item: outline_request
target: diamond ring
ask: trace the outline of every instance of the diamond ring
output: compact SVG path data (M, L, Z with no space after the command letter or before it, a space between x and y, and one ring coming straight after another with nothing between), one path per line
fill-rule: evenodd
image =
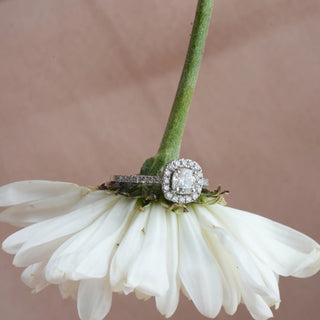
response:
M189 159L179 159L168 162L165 167L161 176L131 175L115 175L114 178L116 182L127 183L138 183L161 184L164 197L168 200L180 204L189 203L196 200L200 196L203 186L207 186L209 184L208 180L203 178L202 169L198 163Z

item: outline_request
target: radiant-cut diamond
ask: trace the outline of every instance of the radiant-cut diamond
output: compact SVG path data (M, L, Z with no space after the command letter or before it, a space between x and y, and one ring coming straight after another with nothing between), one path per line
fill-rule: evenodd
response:
M175 170L172 176L172 190L177 193L183 195L190 194L194 185L194 176L192 170L185 168L181 168L176 170Z

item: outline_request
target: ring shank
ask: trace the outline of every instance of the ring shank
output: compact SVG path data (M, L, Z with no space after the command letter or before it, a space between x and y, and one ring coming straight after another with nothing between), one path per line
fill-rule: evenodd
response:
M112 178L114 178L114 181L118 182L131 183L139 183L158 184L162 184L162 177L160 176L156 176L138 175L116 175ZM208 187L209 183L208 179L203 179L203 185Z
M138 175L115 175L113 179L117 182L136 183L145 183L156 184L160 184L162 183L162 179L160 176L156 176Z

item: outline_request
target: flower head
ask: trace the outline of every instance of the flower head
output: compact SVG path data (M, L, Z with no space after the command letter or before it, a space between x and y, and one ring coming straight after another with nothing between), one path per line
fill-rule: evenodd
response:
M279 307L280 302L278 276L308 277L320 270L320 246L315 241L303 234L283 225L253 214L220 205L190 204L187 212L178 214L157 202L152 202L142 208L136 199L89 187L83 187L70 183L46 181L20 181L0 187L0 206L7 207L0 215L0 221L24 228L9 236L3 243L3 250L15 256L13 262L16 266L25 268L21 277L23 282L37 292L52 284L57 284L63 298L76 298L80 318L84 320L102 320L110 310L113 292L134 293L140 300L154 296L158 310L168 318L174 313L178 304L180 290L191 299L199 311L207 317L214 318L223 307L228 314L234 314L240 302L244 303L254 319L266 319L272 316L271 306Z

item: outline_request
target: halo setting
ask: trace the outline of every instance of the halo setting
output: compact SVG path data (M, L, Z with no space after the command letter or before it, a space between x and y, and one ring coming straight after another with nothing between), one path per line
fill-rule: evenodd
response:
M162 190L165 198L170 201L181 204L185 203L189 203L196 200L200 196L204 182L202 170L199 164L193 160L187 159L178 159L167 163L164 169L162 176Z

